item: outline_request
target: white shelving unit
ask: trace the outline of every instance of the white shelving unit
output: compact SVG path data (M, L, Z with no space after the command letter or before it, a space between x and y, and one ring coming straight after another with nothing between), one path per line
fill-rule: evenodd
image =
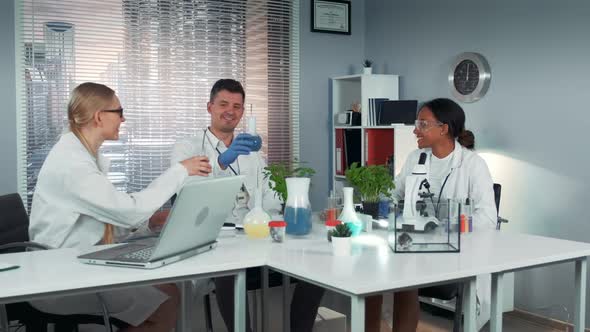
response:
M374 147L384 144L391 147L395 174L399 173L408 154L417 147L413 131L413 126L402 125L382 126L368 126L369 98L386 98L390 100L399 100L399 77L395 75L384 75L372 74L370 75L353 75L336 77L332 78L332 103L330 113L332 128L331 132L332 142L331 152L333 163L331 171L331 189L338 189L344 186L345 182L344 171L348 167L347 162L341 163L341 154L346 153L336 137L346 131L358 131L354 142L360 150L360 154L353 157L347 155L347 160L358 160L362 165L373 164L385 164L385 160L370 159L370 152ZM356 102L361 102L361 126L344 126L337 123L335 118L339 112L343 112L351 109L351 105Z

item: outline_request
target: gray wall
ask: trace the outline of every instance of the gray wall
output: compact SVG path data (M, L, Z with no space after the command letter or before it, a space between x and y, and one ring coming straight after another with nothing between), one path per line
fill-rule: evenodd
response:
M2 0L0 3L0 46L0 83L0 140L1 144L0 153L0 195L17 191L17 183L16 179L17 175L16 164L17 159L16 152L16 122L15 79L15 63L14 59L15 55L14 42L14 0Z
M566 4L553 0L506 0L488 1L458 0L450 1L428 0L374 0L366 2L366 55L375 60L375 71L402 75L400 97L423 101L435 97L451 97L446 79L454 56L463 51L476 51L486 56L492 68L491 86L486 96L476 103L463 105L467 115L467 125L475 132L479 150L485 155L495 180L503 185L500 215L511 219L504 231L529 233L588 242L590 235L590 217L585 200L590 176L586 170L590 162L587 134L590 122L587 99L590 83L590 44L588 36L590 29L590 2L583 0L570 0ZM544 268L516 274L515 307L571 321L567 314L573 311L573 264L565 264L552 268Z
M360 73L361 65L364 55L364 0L351 0L351 35L342 35L325 33L311 32L311 0L301 0L300 39L300 129L300 142L301 160L306 162L318 172L313 178L310 198L313 209L323 208L328 193L329 183L329 150L330 146L329 139L330 128L329 117L329 91L330 77Z

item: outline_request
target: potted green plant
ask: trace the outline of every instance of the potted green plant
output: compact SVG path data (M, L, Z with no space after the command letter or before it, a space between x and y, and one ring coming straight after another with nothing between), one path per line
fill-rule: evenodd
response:
M376 219L378 216L378 207L382 195L388 198L391 198L391 192L395 187L392 177L389 172L389 169L382 165L358 166L360 165L355 161L345 173L347 181L360 192L364 213L369 214Z
M362 64L363 64L363 74L371 74L372 72L372 67L373 61L368 59L365 59Z
M295 162L290 165L283 163L274 163L265 167L263 172L266 179L269 179L269 187L274 191L276 196L280 199L282 207L282 214L288 197L286 177L310 177L315 174L315 170L309 167L300 166L304 163Z
M333 251L334 256L349 256L351 252L351 239L352 233L350 229L347 224L337 224L331 232L332 245Z

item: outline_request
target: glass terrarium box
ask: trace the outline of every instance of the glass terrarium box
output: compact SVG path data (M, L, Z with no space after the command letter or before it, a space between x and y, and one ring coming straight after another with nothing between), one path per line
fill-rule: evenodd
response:
M390 205L390 213L388 217L388 242L393 251L397 253L429 253L460 252L460 229L461 205L458 200L446 199L439 199L434 196L423 200L419 200L410 205L405 206L404 201Z

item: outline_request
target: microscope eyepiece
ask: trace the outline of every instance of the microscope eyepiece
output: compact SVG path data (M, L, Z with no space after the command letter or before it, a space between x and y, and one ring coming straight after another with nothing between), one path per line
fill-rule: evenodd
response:
M418 163L420 165L424 165L426 161L427 155L425 152L422 152L420 155Z

